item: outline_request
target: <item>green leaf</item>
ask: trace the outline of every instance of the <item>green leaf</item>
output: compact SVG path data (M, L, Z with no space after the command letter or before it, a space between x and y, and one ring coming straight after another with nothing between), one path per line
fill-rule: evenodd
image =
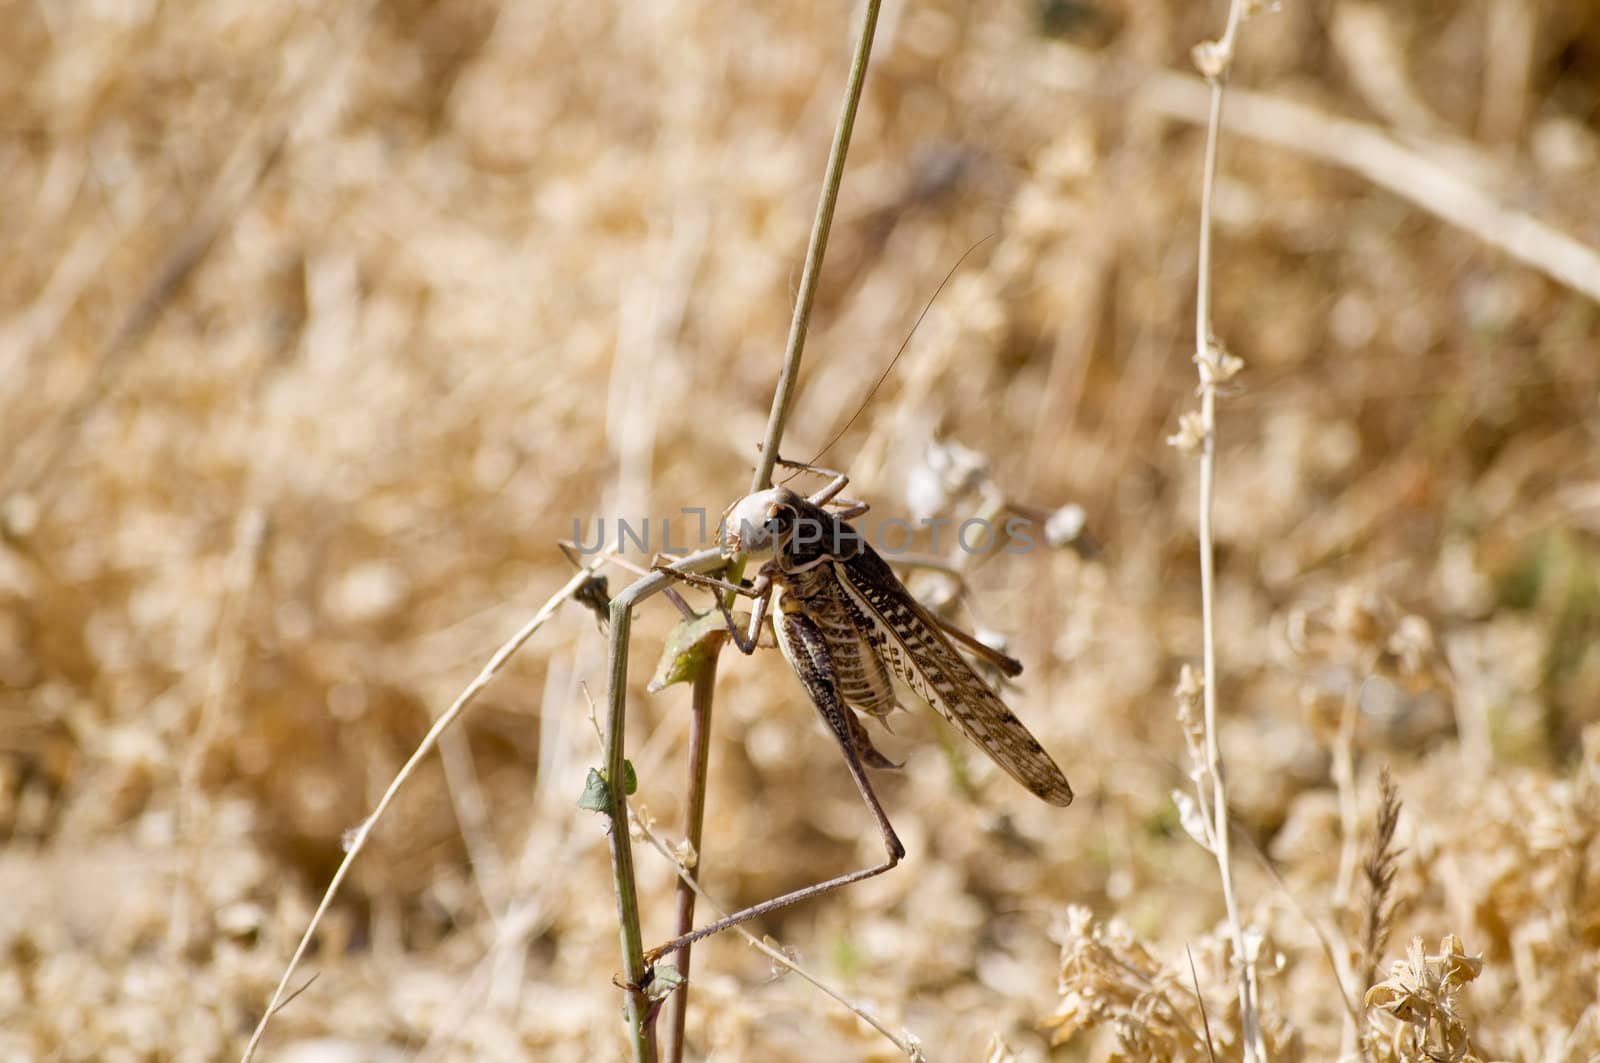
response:
M712 611L679 622L668 637L654 675L647 689L653 693L675 683L693 681L705 661L717 650L728 635L727 627L720 611ZM737 622L748 614L734 613Z
M647 1000L656 1001L664 999L683 984L685 980L674 964L664 963L654 967L651 978L645 989Z
M584 788L578 802L579 808L599 813L609 814L612 808L611 795L604 776L598 769L590 768Z
M612 809L611 794L605 774L597 768L591 768L586 779L584 789L578 801L578 808L609 815ZM624 790L627 795L633 795L637 790L637 776L631 761L624 759Z

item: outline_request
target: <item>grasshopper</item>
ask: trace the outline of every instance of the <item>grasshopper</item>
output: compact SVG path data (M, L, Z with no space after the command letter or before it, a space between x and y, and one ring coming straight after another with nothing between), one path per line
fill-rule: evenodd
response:
M944 621L922 606L848 520L867 512L867 504L838 498L849 482L845 474L779 459L779 464L832 477L822 489L807 498L780 485L742 498L725 511L720 546L725 558L742 554L765 559L749 586L671 569L668 558L656 557L653 567L684 581L724 592L716 597L733 641L747 656L755 651L764 621L771 613L777 644L840 746L853 780L882 835L887 856L883 862L764 901L650 951L648 963L687 944L788 905L883 873L896 866L906 853L871 786L865 767L897 768L873 746L857 711L882 718L897 706L891 677L901 680L1032 793L1049 803L1065 807L1074 797L1066 777L1036 739L956 649L956 643L1015 677L1023 665ZM741 633L724 599L726 592L750 598L754 603L747 632Z

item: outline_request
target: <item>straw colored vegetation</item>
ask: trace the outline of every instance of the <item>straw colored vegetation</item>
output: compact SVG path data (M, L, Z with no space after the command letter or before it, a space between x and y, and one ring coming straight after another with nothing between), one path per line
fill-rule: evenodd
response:
M236 1058L354 829L422 734L500 642L573 573L554 545L583 517L673 517L686 505L717 513L748 485L850 46L848 3L157 3L33 0L6 16L0 292L0 1058L127 1061ZM1218 658L1237 893L1271 1060L1583 1060L1600 1054L1600 468L1597 458L1600 21L1590 3L1477 0L1448 5L1288 0L1246 24L1232 72L1216 210L1214 329L1244 366L1217 404ZM998 496L1045 511L1080 504L1099 553L1036 546L969 565L961 623L1000 633L1028 669L1005 696L1066 770L1078 799L1061 810L1031 798L916 703L873 740L904 769L875 776L910 858L891 874L758 923L814 975L940 1060L1239 1060L1237 962L1213 859L1186 832L1200 642L1194 458L1165 444L1194 403L1194 271L1204 90L1188 59L1223 17L1202 3L913 1L885 11L785 451L806 458L849 419L946 270L983 236L863 415L827 456L879 516L971 517ZM602 819L576 805L599 748L589 712L604 688L604 641L590 612L567 604L488 690L372 835L262 1051L274 1060L594 1060L621 1056L618 932ZM880 844L817 717L776 651L722 660L701 876L723 905L747 904L877 859ZM696 947L688 1057L733 1060L891 1059L890 1042L730 933ZM681 833L689 689L643 690L675 609L656 597L636 620L630 754L640 784L632 805L671 844ZM670 936L672 869L637 845L647 945ZM931 598L951 589L926 571L912 585Z

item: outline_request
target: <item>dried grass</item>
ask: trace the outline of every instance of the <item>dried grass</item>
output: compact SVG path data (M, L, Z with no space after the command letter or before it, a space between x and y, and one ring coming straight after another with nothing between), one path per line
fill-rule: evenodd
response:
M81 2L22 5L9 23L0 273L0 830L0 1057L211 1060L238 1053L342 849L430 721L572 570L554 547L578 517L716 512L745 486L768 402L847 50L846 12L803 5L502 5L470 0L322 8L227 1L189 7ZM1440 1057L1585 1061L1600 1053L1600 602L1596 306L1556 278L1582 261L1541 272L1483 242L1514 216L1594 248L1600 25L1587 4L1487 0L1399 9L1328 0L1252 20L1234 83L1385 137L1479 191L1432 214L1331 157L1371 142L1355 137L1306 156L1291 138L1225 136L1214 279L1216 331L1246 363L1219 437L1217 604L1223 743L1238 852L1239 894L1257 931L1263 1036L1273 1060ZM789 440L805 452L845 423L948 266L980 237L997 233L950 284L871 407L830 454L883 516L907 511L934 438L963 443L1007 498L1047 510L1076 501L1102 551L1002 555L968 572L967 619L1004 632L1028 668L1009 700L1066 768L1079 800L1065 812L1038 805L918 712L877 742L907 767L880 788L911 857L897 872L762 926L890 1028L914 1031L930 1059L1240 1058L1229 940L1212 860L1185 837L1168 794L1184 786L1185 742L1169 692L1199 651L1192 463L1163 446L1192 397L1194 199L1202 135L1143 70L1179 70L1216 21L1202 6L1113 1L1099 6L912 4L885 14ZM449 772L430 762L396 803L314 945L318 980L278 1017L265 1059L611 1059L619 1053L616 921L599 821L574 806L597 752L582 689L604 676L593 616L573 605L555 617L468 714ZM704 847L713 897L746 904L854 865L877 844L829 744L775 654L724 664ZM893 1046L814 989L727 935L696 953L690 1059L892 1058ZM675 611L660 601L641 614L631 750L642 810L671 841L679 823L688 693L644 694L645 671ZM1062 54L1042 36L1039 12L1121 79L1085 96L1045 73ZM219 229L135 337L121 333L218 203ZM647 937L670 927L672 868L640 850ZM1382 838L1384 766L1405 810ZM1451 212L1495 206L1480 232ZM1447 942L1403 958L1390 942ZM985 502L946 497L958 520Z

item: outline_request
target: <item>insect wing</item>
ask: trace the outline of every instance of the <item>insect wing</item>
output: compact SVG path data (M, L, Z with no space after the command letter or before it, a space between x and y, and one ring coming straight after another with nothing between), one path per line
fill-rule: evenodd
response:
M816 622L816 618L801 610L784 608L781 597L774 621L774 629L780 649L826 723L840 742L853 749L862 762L879 769L899 767L874 747L866 730L854 713L845 704L830 639Z
M833 561L834 569L869 642L902 680L1027 789L1048 803L1065 806L1072 800L1072 791L1063 773L1024 725L956 650L937 622L909 593L887 564L867 546L849 558Z
M814 617L826 640L832 657L841 695L852 705L875 716L884 717L898 707L888 668L873 644L870 631L864 628L857 616L858 610L843 588L839 587L833 566L818 570L818 576L834 583L821 598L825 605Z
M857 617L858 609L840 585L834 562L847 559L867 548L858 531L809 500L791 496L784 504L793 514L793 530L786 540L784 580L797 600L805 602L805 608L827 642L841 694L848 703L881 719L896 708L896 699L888 669L873 644L873 632Z

